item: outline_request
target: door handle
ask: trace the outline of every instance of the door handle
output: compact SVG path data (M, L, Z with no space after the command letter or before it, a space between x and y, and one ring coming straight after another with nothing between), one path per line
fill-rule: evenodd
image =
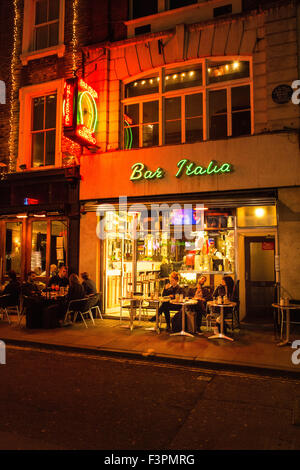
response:
M246 272L245 275L245 280L248 281L249 275L248 277L248 272Z

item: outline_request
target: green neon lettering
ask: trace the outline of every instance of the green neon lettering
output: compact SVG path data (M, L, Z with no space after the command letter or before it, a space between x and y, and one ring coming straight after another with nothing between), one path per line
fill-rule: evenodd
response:
M145 168L144 164L140 163L135 163L131 168L133 171L131 175L130 180L139 180L142 178L143 178L142 170Z
M179 168L176 174L176 177L180 177L182 170L184 166L187 162L187 160L185 159L183 159L179 161L177 165L178 169Z
M194 171L193 174L196 175L202 175L206 173L206 169L204 169L200 166L197 166Z
M194 174L193 167L194 164L193 163L189 163L191 164L187 165L186 170L186 175L188 176L192 176Z
M222 173L231 172L231 165L227 163L223 163L220 169L220 170Z
M152 171L148 170L144 173L144 178L147 179L153 179L155 175L154 175Z
M211 161L208 166L206 171L208 175L209 174L213 173L214 169L211 170L212 164L213 166L213 161Z

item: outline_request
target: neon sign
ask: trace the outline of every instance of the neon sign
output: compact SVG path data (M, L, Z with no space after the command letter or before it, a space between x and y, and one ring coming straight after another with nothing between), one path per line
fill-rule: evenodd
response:
M97 105L98 93L89 85L81 79L76 78L66 80L64 90L63 121L65 135L70 139L84 146L97 146L97 141L95 135L95 131L98 118Z
M211 175L231 173L233 169L232 165L228 162L219 164L217 161L211 160L207 167L197 165L193 162L186 159L181 159L177 164L178 169L175 176L178 178L184 174L187 176L196 176ZM154 171L149 170L144 164L139 162L134 164L131 168L132 172L130 178L131 181L136 181L152 179L162 179L165 175L165 171L159 167Z

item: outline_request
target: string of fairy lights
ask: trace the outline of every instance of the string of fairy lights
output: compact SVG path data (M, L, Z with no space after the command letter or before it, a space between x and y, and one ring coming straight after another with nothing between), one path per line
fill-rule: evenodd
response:
M77 67L77 62L78 42L79 44L78 37L78 26L79 6L79 0L73 0L73 13L72 34L72 67L73 73L76 73Z
M8 147L9 151L8 162L8 172L12 172L14 167L15 159L15 154L14 133L15 129L14 124L14 118L17 104L17 100L15 97L18 88L18 84L16 70L18 59L18 51L19 27L20 13L19 9L18 0L13 0L14 17L13 34L13 45L11 58L10 73L11 79L10 102L9 132Z

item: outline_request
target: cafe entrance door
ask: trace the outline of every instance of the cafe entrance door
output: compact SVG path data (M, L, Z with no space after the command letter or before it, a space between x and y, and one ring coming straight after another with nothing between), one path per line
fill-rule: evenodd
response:
M246 316L247 320L256 321L269 321L272 317L272 304L274 296L275 274L275 238L271 236L257 236L253 237L245 237L245 273L246 295Z

